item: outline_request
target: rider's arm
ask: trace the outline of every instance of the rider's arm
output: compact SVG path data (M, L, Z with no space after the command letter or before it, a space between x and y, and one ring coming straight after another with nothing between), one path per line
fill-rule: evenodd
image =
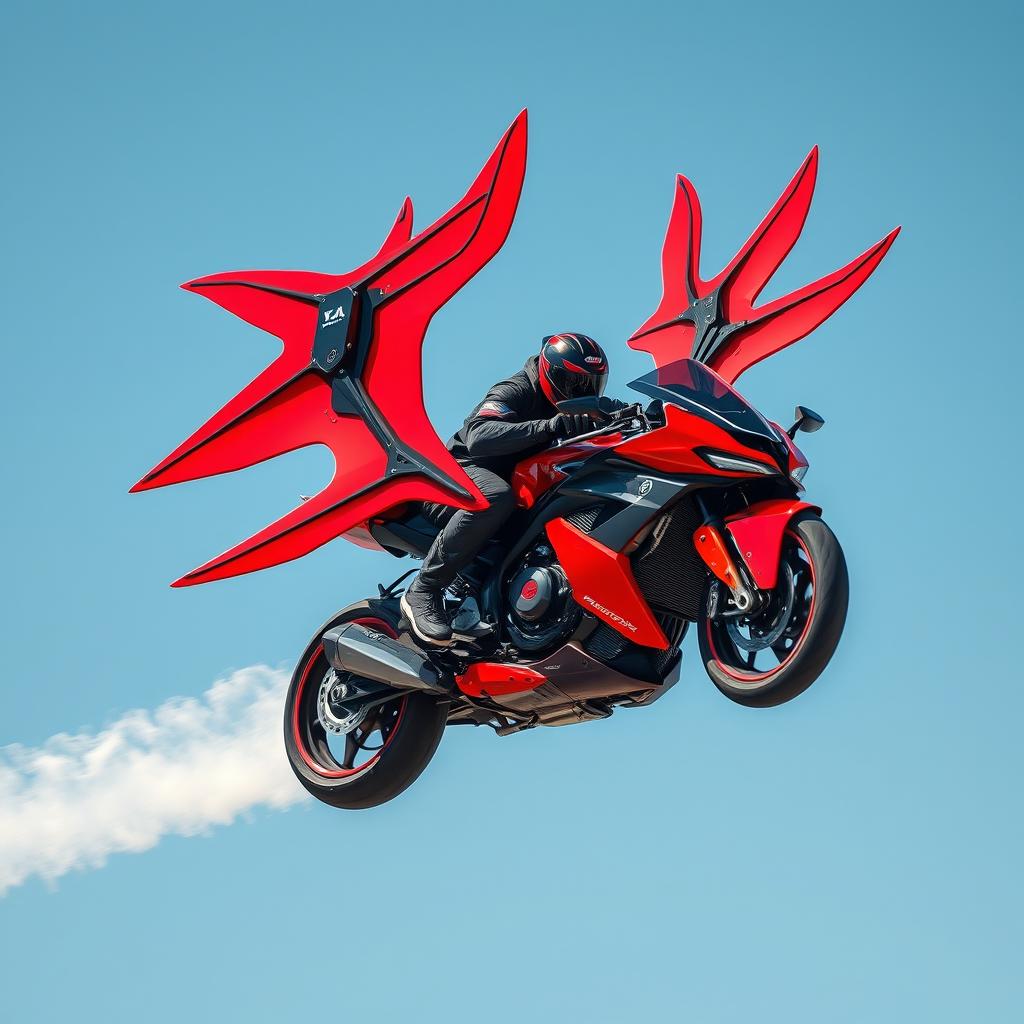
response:
M466 446L470 457L488 458L513 454L546 445L559 436L552 419L525 420L519 419L514 403L489 395L471 418L466 429Z
M544 448L560 437L566 436L564 417L537 418L537 391L519 375L498 383L489 390L483 401L467 420L462 436L470 458L490 458L514 455Z

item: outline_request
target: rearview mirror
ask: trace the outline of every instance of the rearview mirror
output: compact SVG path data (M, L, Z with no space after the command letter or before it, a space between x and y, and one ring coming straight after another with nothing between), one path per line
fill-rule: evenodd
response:
M825 423L825 419L809 408L797 405L795 412L796 421L787 432L790 437L794 438L797 432L813 432L819 430Z

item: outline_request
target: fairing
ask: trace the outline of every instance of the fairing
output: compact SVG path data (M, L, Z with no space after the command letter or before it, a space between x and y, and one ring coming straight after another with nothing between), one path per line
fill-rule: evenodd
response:
M818 148L812 150L788 187L737 255L722 272L707 282L700 275L701 210L695 187L682 174L677 177L674 203L662 252L663 297L655 313L629 338L630 347L650 353L659 368L688 355L712 368L731 384L753 364L806 336L836 311L866 280L882 260L900 230L894 230L840 270L798 290L757 308L753 305L799 237L809 209L817 171Z
M794 441L779 424L772 422L772 426L777 430L786 448L787 456L786 473L792 480L794 472L801 468L806 469L809 464L807 458ZM799 490L803 489L802 483L797 485Z
M426 230L412 238L412 204L407 198L379 253L356 270L339 275L297 271L247 271L217 274L189 282L181 287L206 296L230 312L280 338L285 350L269 367L131 489L137 491L240 469L309 444L324 444L335 455L336 473L327 487L272 525L178 580L174 586L197 584L265 568L300 556L405 501L429 501L470 509L486 507L482 495L450 454L430 424L423 406L421 361L423 338L432 316L499 250L511 228L526 169L526 111L513 122L464 198Z
M492 697L524 692L535 689L546 681L546 676L529 667L512 665L498 662L476 662L469 665L465 672L456 677L457 684L461 692L473 697Z
M607 547L559 517L546 524L546 533L573 588L573 598L586 610L634 643L663 650L668 647L667 639L642 594L633 575L628 556Z
M571 468L598 452L609 447L613 447L621 441L621 435L616 433L573 444L568 444L548 449L529 456L518 463L513 471L511 486L516 503L519 507L530 509L543 494L566 478Z
M665 405L665 425L627 439L616 448L616 455L660 471L670 473L691 473L696 475L740 479L752 475L741 471L714 467L699 455L698 448L726 452L769 465L772 457L762 448L743 443L725 426L710 421L701 413L688 411L674 404Z

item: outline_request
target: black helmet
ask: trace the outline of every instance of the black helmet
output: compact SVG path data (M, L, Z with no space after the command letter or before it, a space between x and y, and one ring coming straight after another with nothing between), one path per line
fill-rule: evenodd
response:
M590 337L579 333L563 333L544 338L539 357L539 373L542 390L552 405L567 399L602 395L607 381L608 369L607 359L600 345Z

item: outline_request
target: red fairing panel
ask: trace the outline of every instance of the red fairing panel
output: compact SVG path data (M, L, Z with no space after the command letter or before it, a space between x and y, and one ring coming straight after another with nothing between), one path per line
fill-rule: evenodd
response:
M798 467L808 467L808 461L805 455L781 425L772 421L772 425L777 429L788 450L787 475L791 475ZM802 484L799 489L803 489Z
M325 444L335 456L336 473L325 489L264 530L178 580L175 587L239 575L296 558L399 504L410 501L433 501L461 508L485 508L481 493L447 451L428 419L423 405L421 363L423 339L431 317L500 249L511 227L523 183L526 155L526 111L513 122L464 198L426 230L412 238L413 205L407 197L378 254L354 271L339 275L299 271L247 271L217 274L189 282L181 287L204 295L234 314L281 339L285 350L268 368L131 489L137 491L240 469L306 445ZM313 361L313 343L321 317L340 316L340 308L321 310L320 301L347 287L357 291L370 327L363 365L353 375L396 439L437 470L433 476L409 471L389 480L387 452L359 413L336 413L332 402L332 381Z
M528 667L489 662L478 662L470 665L464 673L456 677L457 685L462 692L473 697L489 697L518 693L535 689L546 681L546 676Z
M758 588L768 590L776 586L783 535L790 521L799 513L806 510L821 513L821 507L793 499L774 499L753 504L740 513L726 518L726 527L733 538Z
M595 438L589 441L552 448L530 456L518 463L513 472L511 485L517 506L530 509L544 493L566 477L565 464L582 461L602 448L613 446L621 441L621 434L616 433Z
M700 277L701 207L693 184L680 174L677 178L675 198L662 253L663 298L655 312L629 339L630 347L651 353L658 368L688 355L705 363L731 384L752 365L809 334L841 306L875 270L899 232L898 227L843 268L788 295L757 308L753 304L799 237L809 209L817 173L818 151L815 146L778 201L727 267L708 282Z
M546 532L573 589L573 597L583 608L636 644L667 650L667 639L636 584L628 558L623 554L606 547L582 532L563 519L556 519L546 524Z
M703 417L668 403L665 407L666 422L662 427L634 436L617 447L616 454L654 469L671 473L690 473L736 479L758 475L748 472L720 469L706 462L694 449L702 446L734 454L763 463L771 463L765 453L745 446L724 430Z

